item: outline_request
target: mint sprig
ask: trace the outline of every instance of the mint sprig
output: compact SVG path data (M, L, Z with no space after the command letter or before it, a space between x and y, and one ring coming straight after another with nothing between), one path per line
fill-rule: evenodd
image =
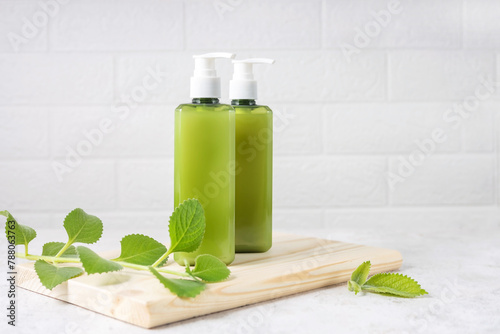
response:
M397 273L383 273L375 274L367 280L371 265L370 261L366 261L359 266L351 275L351 279L348 283L348 287L349 291L353 291L357 294L362 291L402 297L411 298L427 294L425 290L421 288L420 284L416 281L408 276Z
M80 209L73 210L66 217L63 224L68 236L67 242L49 242L44 244L41 255L28 254L28 243L36 237L36 231L30 227L18 224L8 211L0 211L7 219L5 228L6 236L10 243L25 246L25 254L16 253L17 257L36 261L34 267L42 285L51 290L60 284L85 273L90 274L102 274L121 270L125 267L132 269L151 272L163 286L178 296L184 298L192 298L201 293L206 287L206 283L218 282L226 279L231 272L222 261L211 255L205 254L197 256L193 270L187 265L184 272L173 271L163 267L167 262L169 255L176 252L192 252L199 248L206 228L203 208L197 199L189 199L178 206L170 217L169 226L171 245L170 249L153 238L140 234L133 234L125 236L121 241L121 253L119 257L111 260L103 258L86 246L74 246L75 243L93 244L101 238L103 230L103 225L100 219ZM164 274L184 277L184 279L165 278ZM79 263L82 267L66 266L67 263Z

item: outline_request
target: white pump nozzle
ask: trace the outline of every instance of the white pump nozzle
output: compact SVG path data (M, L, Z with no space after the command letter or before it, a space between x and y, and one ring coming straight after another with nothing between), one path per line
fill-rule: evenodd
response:
M257 83L254 79L253 72L253 64L272 64L275 62L273 59L261 58L250 58L252 59L238 60L233 60L234 68L233 78L230 82L230 91L229 95L230 99L234 100L239 99L246 99L253 100L257 99Z
M217 75L215 68L215 59L220 58L233 59L236 55L229 53L218 52L214 53L209 53L201 55L194 55L195 63L194 74L191 78L190 87L190 94L191 98L217 98L221 97L220 79Z

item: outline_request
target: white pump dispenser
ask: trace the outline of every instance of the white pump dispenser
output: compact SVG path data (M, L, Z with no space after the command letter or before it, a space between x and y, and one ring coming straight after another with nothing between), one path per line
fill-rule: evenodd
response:
M275 62L273 59L261 58L250 58L252 59L237 60L233 60L234 68L234 72L232 80L230 80L230 89L229 98L232 100L244 99L253 100L257 100L257 82L254 78L253 73L253 64L272 64Z
M215 68L215 59L218 58L234 59L235 54L220 52L210 53L199 55L194 55L195 63L194 74L191 78L190 85L190 98L221 98L221 90L220 77L218 77Z

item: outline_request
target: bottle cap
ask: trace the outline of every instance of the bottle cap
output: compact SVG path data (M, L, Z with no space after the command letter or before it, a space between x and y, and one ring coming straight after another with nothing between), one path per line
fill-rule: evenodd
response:
M242 99L257 100L257 82L254 78L253 73L253 64L272 64L275 62L273 59L261 58L250 58L252 59L237 60L233 60L234 67L234 71L232 80L230 80L230 89L229 98L232 100Z
M229 53L218 52L214 53L210 53L199 55L194 55L195 63L194 73L190 82L190 98L217 98L221 97L221 90L220 77L218 77L215 68L215 59L220 58L233 59L236 55Z

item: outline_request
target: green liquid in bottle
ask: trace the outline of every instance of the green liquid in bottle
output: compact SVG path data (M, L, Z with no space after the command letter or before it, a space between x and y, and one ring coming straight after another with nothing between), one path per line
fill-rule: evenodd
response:
M264 252L270 249L272 244L272 158L273 122L271 109L266 106L255 105L255 100L232 100L236 115L236 167L235 171L236 177L236 186L235 209L236 218L235 222L236 228L236 252Z
M194 99L192 104L182 104L175 111L175 142L174 175L174 203L176 207L186 199L195 198L200 201L205 211L206 225L205 233L201 246L197 251L190 253L175 253L174 258L177 263L184 265L184 258L193 266L195 257L201 254L212 254L229 265L234 259L235 251L235 213L234 209L235 193L234 165L235 153L234 139L235 129L235 112L230 105L219 104L217 99Z

